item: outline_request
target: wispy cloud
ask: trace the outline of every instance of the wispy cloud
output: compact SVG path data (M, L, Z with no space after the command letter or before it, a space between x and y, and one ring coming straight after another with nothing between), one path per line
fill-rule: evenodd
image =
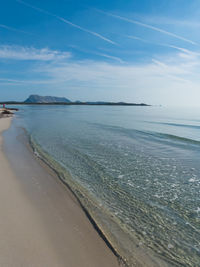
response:
M31 35L33 34L25 31L24 31L11 27L8 26L3 24L0 24L0 28L1 28L14 32L15 32L26 34Z
M31 85L47 85L51 84L51 85L56 83L59 81L48 79L36 80L32 80L28 79L30 80L14 79L4 78L0 78L0 85L6 84L9 85L26 85L24 86Z
M60 82L66 82L73 81L75 85L86 82L89 87L96 87L98 86L103 89L105 87L120 88L127 87L131 88L133 87L144 88L149 88L149 86L159 85L161 89L163 86L163 80L168 86L169 84L174 87L173 82L185 82L190 80L190 76L197 72L193 69L194 63L198 63L200 66L198 58L188 58L182 59L178 53L177 55L161 59L154 59L150 62L145 64L135 64L121 65L97 61L92 61L86 60L67 63L50 64L42 65L34 71L42 73Z
M101 13L118 19L124 21L140 26L146 28L150 29L154 31L160 32L161 33L175 38L191 44L196 45L197 45L197 43L191 40L176 34L170 32L157 27L153 26L149 24L143 23L139 21L130 19L125 17L114 14L97 9L96 10Z
M115 42L102 35L98 33L85 28L76 24L75 24L68 20L64 18L57 15L51 13L43 9L36 7L25 2L21 0L15 0L19 3L29 7L33 9L38 11L38 12L46 14L55 18L59 20L60 21L64 22L64 23L69 25L82 31L90 34L105 41L114 45L118 45Z
M145 101L151 103L169 103L178 104L179 93L181 96L181 102L187 104L189 100L194 104L199 104L195 96L199 90L200 79L198 70L200 66L199 56L194 57L188 53L188 57L183 58L179 52L170 55L153 59L152 62L148 62L140 64L136 63L120 65L119 64L90 60L85 60L67 63L49 64L43 64L35 69L35 71L57 82L60 87L76 88L77 90L81 90L81 88L87 88L87 90L97 90L94 92L100 92L98 98L102 98L103 92L106 93L106 97L109 97L109 92L112 93L112 97L117 101L123 98L126 101ZM175 95L174 99L171 98Z
M199 74L200 63L198 54L183 53L177 50L177 53L169 54L166 56L158 57L149 62L140 64L136 63L128 64L117 64L113 62L98 61L93 60L65 61L41 61L27 70L22 81L15 73L14 79L8 76L0 79L0 85L8 83L11 86L18 85L26 87L30 85L35 89L39 83L43 89L44 88L52 89L67 88L72 91L74 88L82 94L82 90L95 91L95 98L98 99L119 101L119 100L140 102L139 101L158 104L163 103L178 105L180 96L182 105L190 103L198 105L198 100L200 79ZM38 80L33 78L39 74ZM188 56L182 58L182 53Z
M30 83L30 81L13 79L5 78L0 78L0 84L9 84L13 85L26 84Z
M49 48L38 49L31 47L11 46L7 46L1 45L0 48L0 59L22 60L35 60L44 61L59 60L66 59L71 57L71 54L68 52L63 52L47 49Z

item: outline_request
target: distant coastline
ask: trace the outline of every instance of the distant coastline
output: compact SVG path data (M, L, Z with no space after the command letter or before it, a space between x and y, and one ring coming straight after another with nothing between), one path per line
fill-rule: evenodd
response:
M72 101L64 97L49 96L31 95L23 102L19 101L8 101L2 102L1 100L0 104L15 105L102 105L121 106L150 106L150 105L143 103L128 103L120 101L120 102L100 101Z
M143 103L138 104L136 103L116 102L107 102L103 103L93 102L69 102L71 103L60 102L42 103L30 103L20 102L10 101L6 101L4 102L0 102L0 105L6 104L7 105L90 105L107 106L111 105L109 106L151 106L151 105Z

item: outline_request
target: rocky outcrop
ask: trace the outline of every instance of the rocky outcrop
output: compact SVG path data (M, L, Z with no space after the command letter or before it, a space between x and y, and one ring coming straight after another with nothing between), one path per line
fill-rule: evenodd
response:
M70 103L71 101L69 99L62 97L47 96L31 95L23 102L26 103Z

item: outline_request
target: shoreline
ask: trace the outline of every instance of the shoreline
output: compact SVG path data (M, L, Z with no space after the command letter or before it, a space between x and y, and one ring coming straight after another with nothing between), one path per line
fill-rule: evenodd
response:
M15 183L20 188L19 192L13 188L12 203L15 203L15 198L19 199L20 204L15 213L21 212L21 227L25 228L24 232L20 227L21 235L28 235L30 239L37 239L37 246L27 248L27 239L20 240L8 239L5 245L8 249L7 253L1 250L0 264L4 259L5 263L4 266L12 266L7 261L11 261L12 257L5 256L9 251L14 253L16 258L11 262L17 266L29 266L33 264L35 266L67 266L72 267L85 266L98 267L102 266L115 267L119 266L117 258L99 235L94 227L88 219L87 215L70 191L47 170L39 164L30 151L17 141L12 139L12 135L16 129L9 130L12 134L8 138L11 143L8 148L8 139L3 149L2 131L9 128L8 122L2 130L3 121L7 120L11 121L11 118L0 118L0 133L1 143L0 158L4 158L4 164L6 161L7 169L4 177L12 180L11 184ZM32 219L23 225L23 221L26 216L26 205L29 205L28 211L29 215ZM14 236L18 235L17 229L13 223L12 231ZM1 207L0 212L8 213L9 209L5 210ZM0 170L5 172L3 165L0 162ZM16 158L23 149L23 156ZM7 235L5 230L1 229L3 236ZM9 199L3 199L4 201L12 201ZM0 247L4 245L0 240ZM37 177L31 178L32 175L37 175ZM6 132L5 140L9 134ZM12 245L16 242L18 247ZM14 215L14 222L17 218ZM30 166L26 166L29 161ZM5 193L9 197L9 192ZM57 236L52 232L57 232ZM30 253L25 253L27 249ZM24 167L18 163L24 164ZM6 216L4 215L6 224ZM13 146L12 142L16 143ZM34 231L34 236L31 235ZM6 153L5 157L4 149ZM24 156L27 156L25 160Z
M119 267L139 267L146 266L150 267L155 266L161 266L156 263L152 258L147 255L147 251L143 251L138 247L134 241L134 249L132 253L131 260L128 256L123 247L118 245L118 239L114 236L110 235L110 229L103 225L102 226L101 220L99 220L91 209L91 207L98 209L96 205L91 203L89 206L84 202L85 192L81 192L72 184L63 174L61 170L59 172L57 169L62 166L58 167L59 163L56 162L56 167L49 159L46 155L46 152L38 150L38 146L34 146L36 145L27 134L28 142L28 149L30 149L36 160L46 169L51 171L55 175L55 179L58 179L70 192L79 204L81 209L82 209L86 216L89 221L102 240L104 241L106 245L112 252L117 258L118 260ZM115 228L117 227L116 223L112 222L112 226ZM100 215L104 216L102 211ZM166 266L163 262L163 267ZM119 227L118 230L121 231ZM66 173L66 170L63 171ZM84 197L82 195L83 193Z
M93 227L100 237L105 243L106 245L117 258L120 267L127 267L130 265L127 265L126 261L118 252L114 247L107 237L106 235L98 224L95 219L87 208L82 202L78 195L76 194L66 180L62 178L57 170L44 158L37 152L36 151L37 155L35 156L37 161L46 169L49 169L50 172L53 172L53 174L55 177L55 179L59 179L64 186L67 187L67 188L76 200L85 214L87 218ZM35 155L34 146L32 143L33 142L29 139L27 146L28 146L28 150L29 148L34 155Z
M112 218L109 218L110 227L104 224L94 211L93 208L98 209L98 205L97 203L90 202L91 199L87 198L87 194L83 187L81 191L80 184L77 191L77 185L74 184L74 181L70 181L69 177L67 178L63 172L67 173L66 169L63 170L63 167L57 162L47 153L27 135L28 139L28 143L29 148L39 162L46 168L50 169L55 174L55 178L61 181L62 184L64 184L77 200L81 208L94 228L105 243L115 256L118 258L119 266L124 267L141 267L143 266L154 267L158 266L167 267L167 263L163 261L161 257L159 258L155 258L152 251L150 251L146 248L141 248L137 243L136 239L130 240L127 233L126 233L114 221L110 222ZM127 246L119 245L120 241L119 236L117 238L113 233L109 234L112 227L116 228L122 239L125 242L129 241L128 245L130 245L130 241L132 241L132 246L131 244L132 251L126 251ZM105 214L99 210L101 216L107 219ZM85 203L85 197L87 200ZM68 174L67 176L72 176ZM91 203L88 205L89 202Z

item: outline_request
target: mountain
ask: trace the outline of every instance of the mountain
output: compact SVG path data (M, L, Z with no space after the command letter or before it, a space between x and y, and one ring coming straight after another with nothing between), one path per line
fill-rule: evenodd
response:
M135 103L119 102L114 102L96 101L83 101L85 102L79 101L73 101L73 102L66 98L62 97L48 96L31 95L23 102L8 101L6 102L0 102L0 104L41 104L46 105L44 104L59 105L103 105L122 106L150 106L150 105L143 103L138 103L140 104Z
M31 95L23 102L26 103L70 103L71 101L69 99L62 97L47 96Z

